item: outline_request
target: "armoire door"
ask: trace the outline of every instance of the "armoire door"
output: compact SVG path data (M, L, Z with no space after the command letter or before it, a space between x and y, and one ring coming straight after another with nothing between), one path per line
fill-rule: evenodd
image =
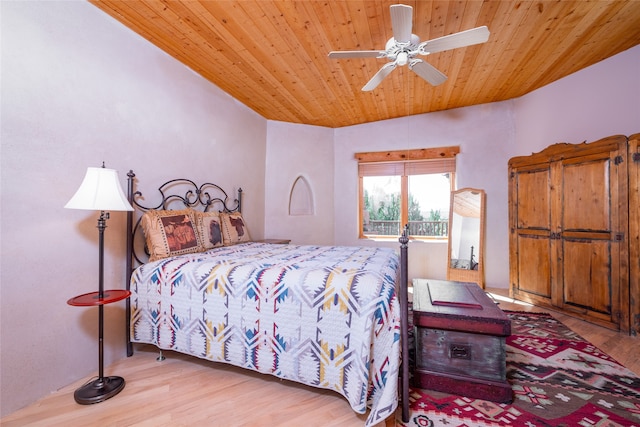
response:
M620 290L628 285L628 271L625 239L626 221L625 215L626 209L626 145L613 146L603 144L600 151L595 145L589 154L561 160L552 164L552 180L556 182L558 211L551 214L559 222L554 236L557 240L558 274L554 278L557 282L551 286L554 291L552 297L553 305L589 318L593 321L615 329L619 327L621 312Z
M557 252L556 243L552 238L554 231L554 226L552 222L552 185L551 168L549 162L512 168L509 184L510 188L510 280L513 297L525 301L547 305L552 305L552 274L555 267L552 262L552 252Z
M635 134L628 137L628 179L629 195L628 208L629 216L628 220L629 224L629 290L622 289L621 298L622 301L629 301L629 310L625 311L623 306L622 314L621 329L629 325L628 331L631 335L640 336L640 134ZM624 320L626 315L628 321Z

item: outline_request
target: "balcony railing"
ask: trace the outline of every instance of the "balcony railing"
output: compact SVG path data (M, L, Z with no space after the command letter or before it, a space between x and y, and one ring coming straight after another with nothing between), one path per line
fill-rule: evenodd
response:
M412 236L439 237L448 237L448 220L442 220L440 221L409 221L409 235ZM364 225L364 235L384 235L395 236L400 235L400 221L378 220L371 221Z

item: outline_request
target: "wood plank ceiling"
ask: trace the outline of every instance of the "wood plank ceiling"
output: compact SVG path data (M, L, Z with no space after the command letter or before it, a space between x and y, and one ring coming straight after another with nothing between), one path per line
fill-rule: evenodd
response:
M431 54L425 59L448 76L446 83L433 87L405 67L398 67L372 93L360 90L386 61L374 58L336 60L326 57L331 50L383 50L386 42L392 35L389 6L397 2L376 0L318 1L251 0L233 1L189 0L89 0L93 4L189 67L267 119L324 126L333 128L516 98L602 60L640 44L640 1L492 1L402 1L414 8L413 32L423 41L484 25L491 31L488 43Z

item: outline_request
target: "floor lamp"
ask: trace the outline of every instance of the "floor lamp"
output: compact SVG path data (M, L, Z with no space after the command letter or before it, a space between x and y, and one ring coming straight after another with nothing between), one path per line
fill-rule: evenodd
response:
M104 320L103 305L126 299L131 293L127 290L104 290L104 231L106 227L106 221L109 217L109 211L133 211L132 207L126 198L120 185L117 170L104 168L104 163L101 168L97 167L89 167L83 181L75 194L64 208L101 211L97 227L99 231L99 286L98 291L77 296L67 301L70 306L98 306L99 310L99 373L98 378L84 385L75 391L74 398L78 404L89 404L98 403L108 399L119 393L125 386L124 378L117 376L104 377L103 368L103 324Z

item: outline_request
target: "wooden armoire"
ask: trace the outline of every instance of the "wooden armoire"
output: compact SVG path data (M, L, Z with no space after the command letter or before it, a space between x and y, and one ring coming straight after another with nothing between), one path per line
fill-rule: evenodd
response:
M611 329L624 331L632 335L640 335L640 239L639 222L640 134L630 136L611 136L595 142L576 144L558 143L532 155L511 158L509 164L510 290L513 298L560 311Z

